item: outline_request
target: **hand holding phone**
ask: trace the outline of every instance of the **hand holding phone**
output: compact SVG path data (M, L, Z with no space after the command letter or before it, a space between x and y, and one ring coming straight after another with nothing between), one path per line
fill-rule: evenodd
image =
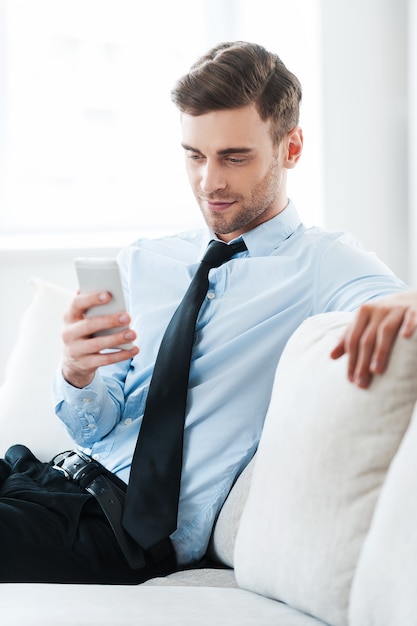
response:
M112 297L110 301L101 305L91 307L86 314L87 318L99 315L105 315L123 312L127 310L121 280L119 267L116 259L104 257L80 257L75 260L75 266L79 282L80 292L82 294L104 291L110 293ZM97 332L94 336L99 336L117 333L128 328L118 327ZM114 347L120 349L132 349L132 343L125 343Z

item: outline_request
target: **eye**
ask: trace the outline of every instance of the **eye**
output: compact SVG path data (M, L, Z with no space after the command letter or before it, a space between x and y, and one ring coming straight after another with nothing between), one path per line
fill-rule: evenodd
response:
M242 157L230 156L228 158L227 156L227 161L231 163L232 164L242 164L246 162L246 158Z
M203 157L201 154L193 152L187 152L187 158L193 161L198 161L204 158Z

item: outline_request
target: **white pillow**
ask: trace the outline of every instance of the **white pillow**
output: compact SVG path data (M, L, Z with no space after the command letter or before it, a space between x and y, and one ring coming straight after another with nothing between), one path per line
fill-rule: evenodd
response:
M240 522L241 517L250 487L251 478L255 459L253 458L238 478L221 509L214 526L208 552L210 557L215 561L232 568L234 567L234 551L237 532Z
M47 461L60 451L74 447L74 444L55 415L51 395L51 387L54 374L59 366L61 355L61 330L63 314L73 295L70 291L53 285L40 279L32 279L31 283L34 293L33 301L23 315L20 324L16 343L8 360L4 382L0 388L0 456L2 457L9 446L18 443L26 445L42 460Z
M417 335L411 339L399 338L395 345L388 370L383 376L376 377L367 391L348 383L346 358L332 361L329 354L353 316L348 313L327 313L308 319L295 333L289 341L278 366L270 405L256 459L250 491L237 535L235 553L235 571L238 584L245 588L282 601L327 623L340 626L347 623L347 609L350 586L362 544L369 527L379 490L409 422L417 395Z
M417 611L417 595L416 591L417 575L417 404L411 424L392 463L378 501L371 527L362 550L352 587L350 610L350 625L355 626L415 626Z

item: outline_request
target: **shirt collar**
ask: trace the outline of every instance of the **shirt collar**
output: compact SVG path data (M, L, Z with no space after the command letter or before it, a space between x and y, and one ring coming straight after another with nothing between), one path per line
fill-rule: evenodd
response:
M249 256L253 257L260 256L268 256L285 240L290 237L301 223L300 218L294 204L290 200L283 211L273 218L261 224L252 230L245 233L236 240L243 239L248 249ZM217 239L216 235L209 229L200 253L202 257L209 241L213 239Z

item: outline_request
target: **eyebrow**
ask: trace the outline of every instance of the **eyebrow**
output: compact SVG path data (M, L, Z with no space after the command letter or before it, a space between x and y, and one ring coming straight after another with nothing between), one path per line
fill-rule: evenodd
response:
M253 148L243 147L229 147L231 148L226 148L218 151L217 154L220 156L231 154L247 154L253 152ZM204 154L200 150L191 146L181 143L182 147L186 150L194 152L200 154Z

